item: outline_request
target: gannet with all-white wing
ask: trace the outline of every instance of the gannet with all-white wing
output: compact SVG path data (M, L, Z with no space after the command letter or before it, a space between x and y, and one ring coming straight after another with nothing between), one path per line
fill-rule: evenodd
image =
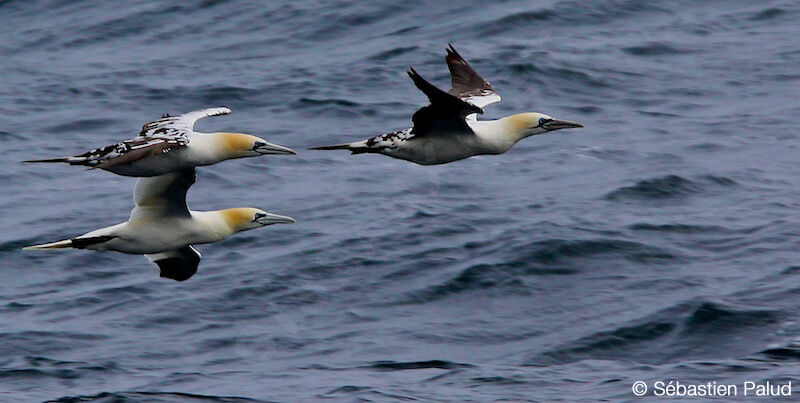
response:
M239 232L274 224L296 222L290 217L273 214L254 208L237 208L213 211L190 211L186 204L186 193L195 180L195 169L190 169L154 177L139 178L134 191L135 206L128 221L108 227L95 230L74 238L23 248L29 250L74 248L102 251L114 251L131 254L143 254L160 267L160 276L180 281L188 279L196 272L201 256L192 245L217 242Z
M124 176L145 177L161 175L176 171L212 164L230 159L249 157L271 154L297 154L292 150L286 147L270 143L263 139L249 134L225 132L205 133L195 132L193 128L196 121L206 117L229 114L231 110L225 106L194 111L176 116L166 115L158 120L145 124L137 137L115 144L95 149L76 156L49 159L29 160L23 162L60 162L102 169Z
M413 68L409 68L408 74L416 86L430 99L430 105L420 108L412 117L413 127L357 142L312 148L312 150L350 150L352 154L369 153L378 153L424 165L442 164L482 154L500 154L507 151L523 138L562 129L584 127L579 123L556 119L540 113L522 113L495 120L483 121L476 120L476 114L483 113L484 106L500 101L500 96L489 83L480 76L459 54L451 45L447 50L446 60L451 74L451 89L447 92L442 91L421 77Z

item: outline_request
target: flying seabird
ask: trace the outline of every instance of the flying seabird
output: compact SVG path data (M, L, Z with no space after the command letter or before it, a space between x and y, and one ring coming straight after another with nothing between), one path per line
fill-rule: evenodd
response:
M59 162L103 169L123 176L145 177L161 175L198 166L209 165L229 159L248 157L270 154L297 154L289 148L271 143L250 134L223 132L205 133L195 132L193 128L196 121L205 117L229 114L231 110L225 106L194 111L176 116L164 115L161 119L145 124L138 136L132 139L92 150L76 156L49 159L29 160L23 162Z
M446 93L424 79L411 66L407 72L415 84L430 100L430 104L416 111L412 117L413 127L377 136L366 140L350 143L311 148L313 150L350 150L352 154L377 153L423 165L442 164L482 154L501 154L512 148L517 142L526 137L562 129L584 127L579 123L555 119L542 113L522 113L495 120L478 121L476 115L484 112L482 107L500 101L501 97L488 82L481 77L460 55L451 44L447 50L446 61L451 74L451 89Z
M237 208L213 211L190 211L186 204L186 195L189 188L195 181L195 168L153 177L139 178L134 191L135 206L128 221L92 231L74 238L22 248L29 250L77 248L104 251L108 250L130 254L143 254L160 268L160 276L180 281L190 278L197 270L201 255L192 245L217 242L239 232L274 224L296 222L290 217L273 214L254 208Z

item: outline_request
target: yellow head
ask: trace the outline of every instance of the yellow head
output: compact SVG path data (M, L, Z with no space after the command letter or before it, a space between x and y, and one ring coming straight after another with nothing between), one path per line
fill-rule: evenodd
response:
M234 233L248 230L274 224L287 223L295 223L295 220L291 217L268 213L269 212L254 208L234 208L230 209L222 210L218 212L227 225L231 228L231 232Z
M568 128L579 128L584 126L582 124L565 120L559 120L544 114L532 112L514 115L504 118L508 126L511 135L515 137L516 141L529 136L553 131Z
M290 148L267 142L267 141L254 135L239 133L223 132L213 133L219 139L221 146L231 158L239 158L248 157L271 154L297 154Z

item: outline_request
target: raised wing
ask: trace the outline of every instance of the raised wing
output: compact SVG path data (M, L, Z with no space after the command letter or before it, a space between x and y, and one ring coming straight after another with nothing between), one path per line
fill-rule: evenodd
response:
M190 213L186 203L186 195L189 188L195 181L196 176L194 168L158 176L141 178L137 182L134 192L134 198L136 205L132 211L130 221L145 218L178 217L188 217Z
M431 84L419 75L413 68L409 68L408 74L416 85L430 100L430 105L424 107L415 112L412 118L414 124L413 133L417 136L422 136L434 132L451 129L470 131L464 120L467 115L484 112L481 108L473 104L466 102L455 96L445 92Z
M160 277L169 278L178 281L185 281L196 273L201 257L200 253L190 245L179 249L153 254L146 255L147 258L158 266L160 270Z
M178 137L188 138L188 135L193 132L194 124L199 120L206 117L229 114L232 112L228 107L217 107L215 108L209 108L190 112L176 116L172 116L166 115L158 120L150 122L144 125L139 135L141 137L175 138Z
M448 93L481 108L493 103L499 102L501 99L500 95L494 90L490 83L480 76L450 44L447 50L446 62L451 73L451 88Z

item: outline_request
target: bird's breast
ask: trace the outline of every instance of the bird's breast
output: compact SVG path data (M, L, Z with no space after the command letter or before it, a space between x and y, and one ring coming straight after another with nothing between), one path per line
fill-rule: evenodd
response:
M162 218L151 218L129 221L115 233L116 237L105 244L106 249L124 253L137 254L151 254L180 248L195 243L198 237L196 227L190 218L177 218L166 217Z
M396 148L388 150L390 156L407 160L423 165L433 165L446 163L466 158L479 153L480 149L479 145L475 141L474 136L455 133L439 133L411 138L403 142Z

